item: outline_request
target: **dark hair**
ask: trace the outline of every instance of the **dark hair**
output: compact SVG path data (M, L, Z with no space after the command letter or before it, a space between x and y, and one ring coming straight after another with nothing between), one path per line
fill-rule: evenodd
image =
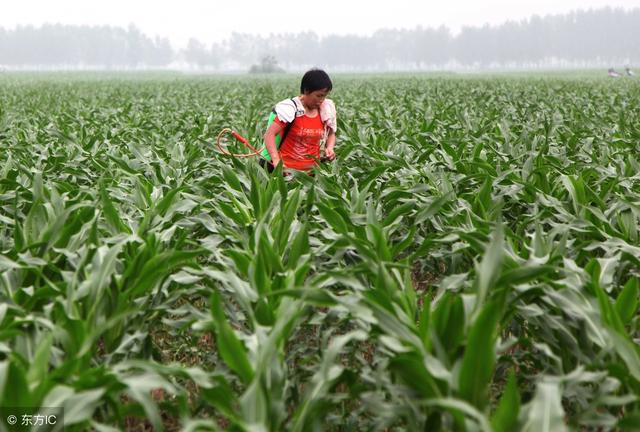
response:
M326 89L331 92L332 88L332 84L331 80L328 75L324 70L318 69L312 69L307 71L302 78L301 83L300 90L302 94L308 93L319 90Z

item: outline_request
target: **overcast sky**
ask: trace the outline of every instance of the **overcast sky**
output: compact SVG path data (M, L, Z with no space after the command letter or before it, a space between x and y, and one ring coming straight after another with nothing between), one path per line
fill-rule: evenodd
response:
M148 35L168 37L176 48L183 48L190 36L208 44L228 38L233 31L265 35L272 33L313 31L322 36L330 33L367 35L380 28L406 28L447 26L455 33L464 25L498 24L507 20L519 20L535 14L541 15L563 13L578 9L598 8L606 6L629 8L640 7L640 0L368 0L305 0L301 1L283 0L225 0L221 1L189 0L172 1L146 0L3 0L0 9L0 28L13 29L16 25L52 23L128 26L131 22Z

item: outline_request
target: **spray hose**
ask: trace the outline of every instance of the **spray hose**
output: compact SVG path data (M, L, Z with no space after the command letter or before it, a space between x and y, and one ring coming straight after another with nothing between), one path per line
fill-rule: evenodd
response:
M216 141L216 145L220 152L225 155L240 158L244 158L256 156L262 153L265 147L263 146L258 149L254 148L245 137L244 137L237 132L229 128L225 128L220 131L217 137ZM240 142L252 152L249 153L234 153L230 152L221 145L221 138L226 135L232 135L236 140ZM319 159L321 163L322 162L329 162L333 159L323 156Z
M216 144L220 152L226 155L234 157L241 158L252 157L260 154L264 150L264 146L259 149L256 149L251 145L247 139L242 136L237 132L229 128L225 128L220 131L217 137ZM240 142L252 152L249 153L232 153L225 149L221 144L221 140L223 136L228 134L232 135L236 140Z

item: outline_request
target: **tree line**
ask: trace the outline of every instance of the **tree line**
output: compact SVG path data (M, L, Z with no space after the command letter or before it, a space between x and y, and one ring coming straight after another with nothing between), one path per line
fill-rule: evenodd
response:
M475 67L603 66L640 63L640 9L616 9L608 8L580 10L558 15L535 16L519 21L508 21L497 26L463 27L456 36L447 27L402 29L381 29L370 35L330 35L321 37L312 32L275 34L268 37L243 33L233 33L226 40L208 45L192 38L184 49L174 49L167 38L150 38L133 25L126 28L107 26L82 26L51 24L40 26L19 26L11 30L0 28L0 67L11 68L104 68L109 69L187 67L211 70L246 70L264 58L275 59L286 69L298 69L318 65L336 70L395 70L439 68L448 66Z

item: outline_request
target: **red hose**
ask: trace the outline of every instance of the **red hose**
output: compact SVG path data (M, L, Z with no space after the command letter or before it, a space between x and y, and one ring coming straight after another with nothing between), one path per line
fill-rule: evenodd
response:
M240 158L251 157L259 154L264 150L264 146L257 150L250 144L248 140L235 131L228 128L224 128L219 134L216 141L216 144L221 153L226 155ZM236 140L240 142L244 145L251 150L251 153L232 153L222 147L220 143L221 139L225 134L231 134Z

